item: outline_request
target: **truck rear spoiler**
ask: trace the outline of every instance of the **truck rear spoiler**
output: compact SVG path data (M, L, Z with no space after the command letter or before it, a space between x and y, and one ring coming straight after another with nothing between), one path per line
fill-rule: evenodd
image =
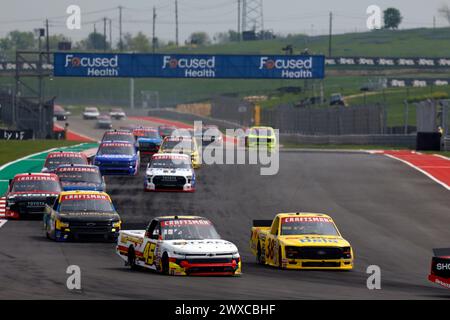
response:
M253 227L270 227L272 224L272 220L253 220Z
M450 256L450 248L434 248L433 251L434 256L438 257L449 256Z

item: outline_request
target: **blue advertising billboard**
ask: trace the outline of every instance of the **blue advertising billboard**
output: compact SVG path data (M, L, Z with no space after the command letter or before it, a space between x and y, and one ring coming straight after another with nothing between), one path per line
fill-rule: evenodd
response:
M60 52L54 54L54 76L69 77L130 77L134 78L143 77L172 78L205 78L230 79L234 78L253 79L324 79L325 57L321 55L292 55L288 56L282 55L198 55L176 54L127 54L105 53L88 53Z

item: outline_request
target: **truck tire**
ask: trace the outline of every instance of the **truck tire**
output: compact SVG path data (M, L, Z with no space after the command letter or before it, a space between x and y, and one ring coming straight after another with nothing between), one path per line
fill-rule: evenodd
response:
M261 247L259 242L258 241L257 252L257 263L260 264L264 264L265 262L262 256Z
M137 267L136 262L136 258L135 251L133 246L130 246L128 250L128 252L127 257L128 257L127 261L127 265L133 270L135 270Z
M167 253L165 252L162 257L161 260L161 273L165 275L168 275L169 273L169 259Z

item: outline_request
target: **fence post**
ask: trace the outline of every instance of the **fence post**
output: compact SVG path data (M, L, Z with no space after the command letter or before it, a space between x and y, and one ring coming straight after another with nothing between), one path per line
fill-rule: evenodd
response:
M406 98L404 101L405 108L404 109L404 134L408 134L408 130L409 116L409 104Z

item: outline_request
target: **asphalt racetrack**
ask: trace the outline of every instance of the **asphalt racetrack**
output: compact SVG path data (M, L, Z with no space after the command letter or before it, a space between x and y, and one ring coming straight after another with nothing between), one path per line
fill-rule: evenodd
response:
M274 176L260 176L258 165L221 165L203 166L198 172L197 192L193 194L167 193L143 193L143 169L137 177L107 177L107 190L126 224L145 224L154 216L170 214L193 214L205 216L213 221L221 235L238 246L243 260L243 276L233 278L211 277L167 277L148 271L130 271L114 251L114 243L55 243L44 238L40 221L9 221L0 228L0 299L249 299L423 299L450 298L449 291L435 286L427 281L433 247L449 247L450 231L450 199L448 191L425 176L402 163L384 156L363 153L325 152L280 152L280 172ZM276 213L296 211L324 212L333 217L343 235L353 246L356 257L354 270L349 272L305 271L285 271L257 265L249 249L250 228L253 219L271 219ZM66 267L77 264L81 269L81 291L69 291L66 287ZM103 131L93 129L94 123L75 119L70 121L70 128L99 140ZM370 265L378 265L381 269L381 290L368 290L366 268Z

